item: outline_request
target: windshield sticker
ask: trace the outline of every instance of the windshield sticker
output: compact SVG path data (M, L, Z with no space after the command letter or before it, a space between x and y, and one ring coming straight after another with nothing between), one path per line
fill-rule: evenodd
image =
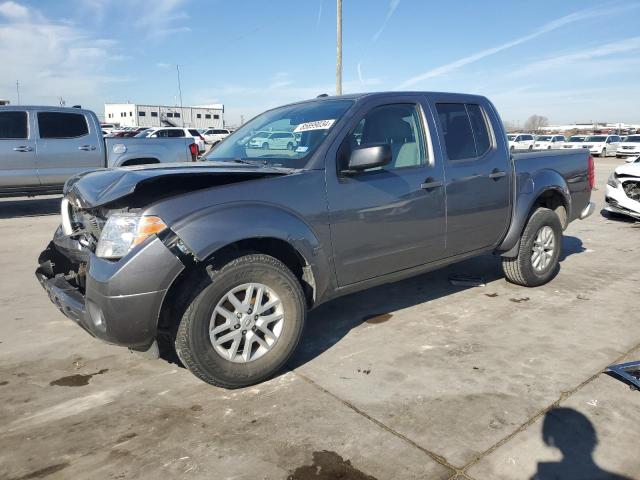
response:
M295 152L299 153L303 153L307 151L309 147L307 146L300 146L296 148Z
M327 120L322 120L310 122L302 123L297 126L293 131L296 132L301 132L313 130L322 130L331 128L335 121L335 119L329 119Z

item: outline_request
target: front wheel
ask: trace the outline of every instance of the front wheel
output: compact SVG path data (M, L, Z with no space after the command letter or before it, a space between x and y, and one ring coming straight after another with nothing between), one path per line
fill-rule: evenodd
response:
M281 262L270 256L259 254L247 254L211 271L210 277L203 280L194 299L187 308L180 322L175 340L176 351L180 359L193 374L207 383L226 388L240 388L258 383L270 377L283 367L294 351L299 341L306 319L306 306L301 286L291 271Z
M502 264L505 277L512 283L528 287L536 287L547 283L558 273L559 261L562 245L562 226L558 215L550 209L544 208L538 208L531 216L524 230L520 240L520 245L517 256L513 258L503 258Z
M265 141L262 145L262 149L269 149L269 144L266 142Z
M293 143L289 142L286 147L289 151L293 150Z
M604 158L605 156L606 158L607 151L606 153L606 149L603 149L600 154L600 157Z

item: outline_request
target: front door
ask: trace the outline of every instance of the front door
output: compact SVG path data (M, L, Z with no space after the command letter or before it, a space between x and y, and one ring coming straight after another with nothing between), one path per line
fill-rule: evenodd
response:
M370 104L356 114L335 155L328 155L326 171L329 218L337 281L342 286L420 265L443 257L445 244L445 204L443 192L443 174L441 166L434 166L427 139L428 132L422 106L416 97L398 96L398 103ZM390 144L393 160L386 166L354 173L344 173L351 151L358 148L382 144Z
M30 131L29 124L30 120L29 115L26 111L15 110L17 111L5 110L0 113L0 189L7 189L23 187L33 187L39 185L36 162L36 146Z
M76 113L66 112L42 111L37 113L38 137L37 146L38 150L37 161L39 178L42 185L61 185L70 177L81 172L104 167L105 156L101 131L92 132L93 122L89 122L85 114L80 112Z
M470 103L458 103L444 96L441 101L435 99L435 109L439 123L439 131L445 163L447 209L447 252L449 256L494 246L502 239L511 218L511 188L512 174L510 157L504 144L502 130L496 131L490 125L498 125L499 120L489 105Z

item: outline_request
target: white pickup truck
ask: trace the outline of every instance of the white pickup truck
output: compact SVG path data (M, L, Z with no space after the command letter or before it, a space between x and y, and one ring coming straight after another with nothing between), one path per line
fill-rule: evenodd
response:
M65 182L69 177L85 171L103 168L146 164L195 161L199 152L193 138L103 138L102 129L95 113L86 109L58 107L14 106L1 106L0 111L0 197L60 193Z

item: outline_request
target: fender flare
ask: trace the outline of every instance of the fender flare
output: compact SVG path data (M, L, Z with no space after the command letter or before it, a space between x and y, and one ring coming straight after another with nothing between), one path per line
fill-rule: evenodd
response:
M274 238L287 243L302 257L311 269L315 283L315 298L317 302L324 296L332 277L329 258L317 235L305 221L293 212L279 205L251 202L235 202L218 205L200 210L177 222L170 227L184 242L200 261L210 258L218 251L239 241L266 238Z
M526 174L519 174L516 183L516 197L512 220L506 235L496 251L503 256L508 257L516 256L522 233L532 212L533 207L540 196L549 191L555 191L562 196L567 213L567 219L571 219L571 194L566 181L557 171L550 169L544 169L536 172L532 175Z

